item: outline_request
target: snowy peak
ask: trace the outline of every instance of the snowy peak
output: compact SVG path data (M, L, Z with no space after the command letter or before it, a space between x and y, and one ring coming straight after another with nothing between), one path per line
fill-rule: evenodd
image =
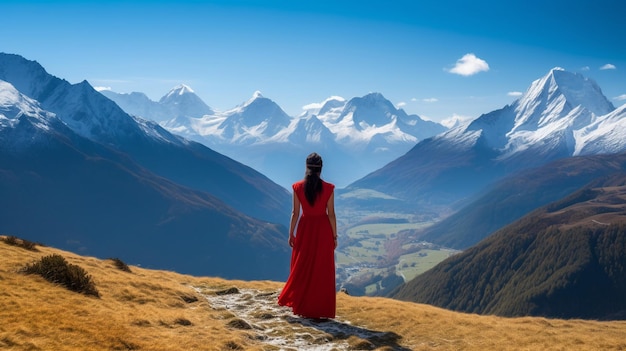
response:
M310 144L331 144L335 138L330 131L315 115L310 116L298 119L296 127L289 137L290 141L295 144L302 143L303 140Z
M337 96L332 96L320 103L314 103L303 106L304 111L301 115L301 117L309 116L313 115L322 116L327 116L331 114L336 117L340 115L347 102L343 97Z
M394 123L397 119L399 114L406 115L403 111L396 109L392 103L379 93L371 93L361 97L357 97L350 100L346 105L339 119L351 118L355 128L359 130L364 130L370 127L380 127L390 123Z
M256 90L253 94L252 100L260 98L263 98L263 96L261 92L261 91Z
M10 150L14 151L27 149L31 146L40 142L46 143L47 139L54 134L62 134L66 135L69 131L65 125L55 117L53 113L41 109L38 102L22 94L10 83L0 80L0 149Z
M594 81L579 74L566 71L558 67L549 71L547 75L533 82L524 95L518 100L516 111L517 115L514 130L536 130L546 125L556 121L568 115L573 109L582 108L597 116L603 115L613 111L614 107L602 93L601 89Z
M261 142L274 136L290 125L292 119L273 100L263 97L259 91L256 91L251 99L236 108L224 113L226 117L219 127L222 130L221 137L237 142L250 143Z
M257 90L253 94L251 98L240 105L236 107L232 110L230 111L243 110L247 108L251 105L256 104L268 103L268 100L272 102L273 104L273 101L269 99L264 97L261 92Z
M195 92L188 86L184 84L182 84L173 88L169 93L165 95L162 99L166 99L172 96L188 94L195 94Z
M22 94L10 83L0 80L0 130L14 126L22 116L28 116L39 120L42 128L46 129L47 120L55 115L41 109L36 101Z
M12 54L0 53L0 79L11 83L17 90L30 97L36 95L41 89L45 89L47 85L53 83L54 79L50 76L40 64L35 61L28 60L18 55Z
M534 81L523 96L513 104L481 116L469 124L464 130L465 134L480 133L480 140L499 155L497 159L515 167L538 165L555 159L584 154L612 153L626 150L626 117L621 108L617 109L611 104L594 81L579 74L566 71L561 68L554 68L543 77ZM450 139L451 144L459 141Z
M158 104L162 106L167 112L166 112L171 118L184 117L200 117L206 115L213 114L214 112L201 98L197 96L189 86L182 84L173 89L160 99Z

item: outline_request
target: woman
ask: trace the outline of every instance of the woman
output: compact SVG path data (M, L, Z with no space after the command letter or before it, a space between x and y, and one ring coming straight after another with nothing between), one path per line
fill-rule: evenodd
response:
M311 153L306 160L306 173L304 179L293 184L293 202L289 234L289 244L292 248L291 265L289 277L278 299L278 305L291 307L294 314L313 319L334 318L336 307L334 250L337 246L336 218L334 208L334 185L323 181L320 177L322 169L322 157L316 153ZM302 216L299 215L302 208Z

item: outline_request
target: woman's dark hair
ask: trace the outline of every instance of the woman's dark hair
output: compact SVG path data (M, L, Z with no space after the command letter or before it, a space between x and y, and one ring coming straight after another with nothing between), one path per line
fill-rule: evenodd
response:
M305 187L305 196L309 204L313 206L318 195L322 190L322 182L320 176L323 164L322 159L320 155L314 152L309 155L306 160Z

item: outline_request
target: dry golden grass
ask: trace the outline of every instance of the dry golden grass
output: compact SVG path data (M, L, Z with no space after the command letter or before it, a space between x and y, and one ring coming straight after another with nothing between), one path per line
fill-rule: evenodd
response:
M52 248L38 247L38 253L0 242L0 349L19 350L278 350L255 336L255 330L237 329L238 318L229 311L212 307L200 292L217 291L233 287L252 290L267 294L277 292L283 283L264 281L248 282L189 276L167 271L150 270L131 266L131 274L116 268L113 261L81 256ZM348 349L409 350L626 350L626 321L607 322L534 318L505 318L457 313L425 305L397 301L383 298L354 297L338 293L338 322L334 322L342 331L334 334L319 328L319 334L306 337L348 342ZM101 297L97 298L76 293L48 282L38 276L21 274L17 270L44 256L55 253L64 256L68 262L82 267L92 276ZM272 316L258 316L272 322ZM359 333L362 328L370 338ZM284 335L288 340L296 335Z

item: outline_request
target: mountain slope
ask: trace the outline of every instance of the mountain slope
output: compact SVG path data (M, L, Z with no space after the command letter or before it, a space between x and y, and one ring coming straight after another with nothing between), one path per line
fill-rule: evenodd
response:
M562 200L549 205L502 229L468 250L450 258L396 290L391 296L401 299L431 304L463 312L509 316L523 316L527 315L565 318L626 319L626 172L600 180Z
M0 231L28 236L31 240L61 247L71 248L86 254L102 257L113 255L147 267L176 269L181 272L251 279L284 279L287 274L289 251L284 239L284 228L248 217L233 209L212 195L175 184L140 167L124 154L77 135L52 114L40 109L35 101L20 94L8 83L0 81L0 198Z
M495 184L449 217L417 233L418 238L441 245L458 249L465 249L475 244L495 231L520 218L535 209L561 199L596 179L609 176L616 173L626 172L626 152L621 154L571 157L549 163L543 166L520 172L505 178Z
M338 318L321 323L293 316L288 309L276 305L275 299L283 284L269 281L243 281L184 275L169 271L147 269L131 265L129 272L118 269L112 260L100 260L49 247L36 246L37 252L6 244L5 237L0 236L0 317L3 322L0 332L0 348L16 350L41 349L50 350L83 351L88 344L90 351L133 350L169 351L182 349L203 351L243 349L253 351L287 348L327 350L419 350L430 344L443 351L456 350L476 351L501 349L582 350L600 349L610 351L622 349L626 325L620 321L596 321L531 318L516 319L458 313L430 306L382 298L356 297L341 293L337 295ZM100 299L73 292L34 275L25 275L18 272L21 268L49 255L61 255L71 264L85 269L92 278L100 294Z
M128 155L142 166L155 173L182 185L204 191L216 196L229 205L251 216L267 221L286 224L288 220L290 207L290 196L287 191L256 171L210 149L200 144L188 141L172 134L153 122L131 117L122 110L113 102L94 90L87 82L72 85L65 81L48 74L37 62L27 60L17 55L0 54L0 79L11 83L18 91L40 103L42 108L53 113L76 133L88 139L113 147L117 150Z
M613 106L603 95L596 83L580 75L555 68L543 77L533 82L524 95L512 104L500 109L483 115L471 122L420 142L403 156L348 186L346 190L370 189L397 196L409 203L429 206L439 204L451 206L460 200L466 200L505 175L544 164L553 160L580 154L613 153L626 150L626 136L618 123L626 118L623 108L615 110ZM592 135L594 130L612 130L615 134L604 144L600 135ZM599 129L602 120L606 123Z

